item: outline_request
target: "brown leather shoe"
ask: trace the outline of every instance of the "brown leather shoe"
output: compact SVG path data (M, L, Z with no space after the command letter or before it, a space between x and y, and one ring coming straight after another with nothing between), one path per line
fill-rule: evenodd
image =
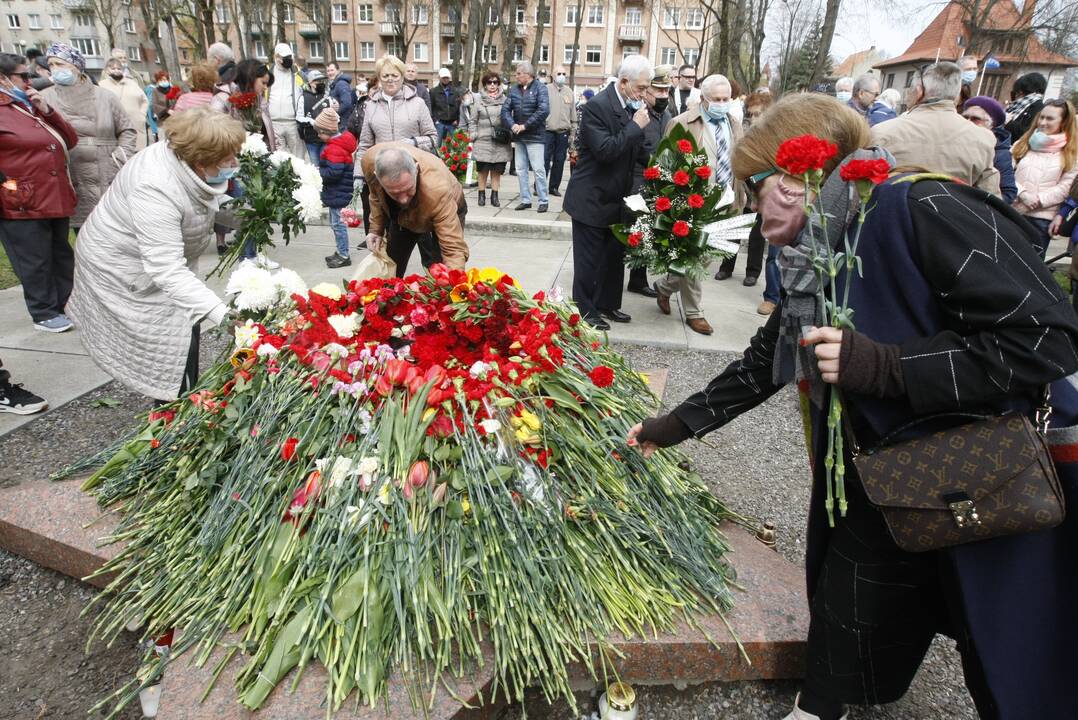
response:
M671 311L670 296L663 294L659 291L657 282L652 284L652 288L656 293L656 302L661 312L666 315L670 315Z
M686 321L687 324L693 331L703 335L709 335L713 334L713 328L705 318L702 317L698 318L688 318Z
M777 307L775 303L768 301L764 301L760 303L757 309L757 313L763 315L768 316L772 314Z

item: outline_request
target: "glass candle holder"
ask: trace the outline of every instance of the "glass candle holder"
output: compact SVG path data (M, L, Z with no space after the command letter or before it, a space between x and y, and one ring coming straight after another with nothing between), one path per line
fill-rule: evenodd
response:
M620 681L610 684L599 700L599 712L601 720L636 720L637 714L635 691L626 683Z

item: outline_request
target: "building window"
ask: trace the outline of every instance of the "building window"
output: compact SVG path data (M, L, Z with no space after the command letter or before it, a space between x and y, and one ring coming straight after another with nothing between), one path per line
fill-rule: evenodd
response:
M344 4L333 3L331 8L332 12L332 23L348 23L348 6Z
M515 23L518 25L522 25L526 23L526 6L519 4L515 4Z
M463 59L463 49L462 44L453 42L446 43L446 56L447 62L451 62L457 59Z
M32 13L28 15L30 29L41 29L41 15Z
M487 24L490 26L495 26L501 24L501 19L500 8L492 6L488 8L488 19Z
M690 30L701 30L704 26L704 12L702 8L690 8L686 10L685 23L686 28Z
M963 36L959 35L956 39L956 43L958 47L963 47L965 44L965 40Z
M94 19L92 15L87 13L75 13L73 16L76 27L93 28L94 26Z
M51 29L63 29L62 15L58 14L51 14L50 16L51 26L50 24Z
M137 62L142 62L143 59L142 54L142 50L141 46L129 46L127 49L127 55L130 61Z
M626 9L625 20L625 24L633 26L642 26L642 10L638 7L630 7Z
M566 8L566 16L565 25L570 26L576 26L579 10L579 5L568 5Z
M322 41L316 40L310 40L308 43L308 57L313 59L316 58L323 59L323 46Z
M136 30L134 20L131 18L125 18L123 23L125 32L132 34L136 33Z
M424 5L412 5L412 17L411 21L414 26L427 25L429 21L428 7Z
M597 45L588 45L586 48L585 59L585 63L593 65L596 64L601 64L602 60L601 46Z
M361 4L357 6L357 22L362 23L374 23L374 8L373 4Z
M677 7L664 7L663 27L668 28L677 28L680 26L681 14L681 9Z
M525 50L525 46L523 42L518 41L514 43L513 54L513 62L519 62L524 60Z
M9 29L19 29L21 26L19 15L15 14L7 14L7 20Z
M91 57L99 57L99 51L97 39L88 38L73 38L71 41L74 47L80 51L84 56Z
M399 5L393 4L389 4L384 7L385 17L385 21L399 25L401 22L401 9Z
M904 88L908 88L912 86L916 71L911 70L907 72Z
M590 26L601 26L604 21L604 5L589 5L587 11L586 24Z
M349 60L349 43L346 41L334 41L334 55L337 60Z
M215 8L215 21L221 24L226 24L230 22L230 13L228 7L224 5L218 4Z
M359 43L360 61L366 62L375 61L375 42L364 41Z
M623 53L622 55L623 59L628 57L632 55L639 55L639 48L636 46L624 46L623 49Z
M661 64L672 65L676 64L676 48L668 47L663 47L660 55L661 59Z
M394 56L398 58L404 58L404 52L401 43L397 40L392 40L390 41L386 41L385 46L385 50L386 54Z
M256 40L253 42L254 50L254 54L257 58L262 59L266 59L267 57L265 42L261 40Z
M289 24L294 23L294 19L293 10L292 6L285 4L283 10L283 22Z
M550 63L550 46L543 43L540 47L539 63Z
M694 66L698 64L700 56L700 48L685 48L682 52L685 64L694 65Z
M544 13L541 20L539 14L539 8L536 6L535 15L535 21L537 25L541 24L545 26L551 26L551 6L548 4L544 4Z
M418 62L429 62L429 47L428 43L421 42L413 43L413 61Z
M462 23L459 7L454 6L450 6L447 11L448 23L450 25L457 25Z
M895 73L888 73L886 82L885 89L893 88L895 77Z
M484 45L481 54L482 61L488 63L494 63L498 62L498 49L496 45Z
M566 44L563 49L563 62L566 64L572 63L574 60L579 61L579 45L572 45Z
M988 75L986 85L985 94L998 100L1001 93L1005 76L1001 75Z

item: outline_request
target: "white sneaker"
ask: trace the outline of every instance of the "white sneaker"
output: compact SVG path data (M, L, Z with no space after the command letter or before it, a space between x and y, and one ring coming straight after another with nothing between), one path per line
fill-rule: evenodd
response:
M280 264L272 260L263 254L259 253L255 259L257 265L267 270L275 270L281 268Z
M795 706L791 713L786 716L783 720L820 720L819 716L801 710L798 705L800 697L800 693L799 692L795 698ZM844 713L839 720L848 720L848 713Z

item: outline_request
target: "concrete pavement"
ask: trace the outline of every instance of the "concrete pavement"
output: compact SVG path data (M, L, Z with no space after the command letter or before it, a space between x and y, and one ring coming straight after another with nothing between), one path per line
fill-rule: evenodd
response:
M573 270L569 223L560 217L560 198L552 197L551 212L540 216L534 210L513 212L517 200L516 177L503 178L502 209L476 206L474 189L469 190L468 240L471 246L471 266L494 266L514 276L529 293L561 287L567 299L571 293ZM0 357L15 381L48 400L52 410L108 382L110 377L90 360L82 345L78 329L60 335L34 330L22 300L21 286L0 290ZM764 319L754 311L761 299L762 281L753 289L742 286L744 258L740 259L734 277L721 283L706 278L703 307L716 332L708 338L688 330L677 297L673 298L673 316L660 315L654 300L626 292L622 309L634 317L630 324L615 324L609 334L611 341L699 350L722 351L741 350ZM298 272L310 286L323 281L339 281L351 276L351 268L328 270L322 259L333 251L334 244L329 226L313 226L298 239L269 253L274 259ZM0 414L0 436L38 417ZM212 243L200 261L200 273L207 274L217 261ZM216 277L208 283L220 293L226 281ZM418 253L414 253L409 271L420 271ZM366 251L353 251L353 263L364 257ZM362 232L352 230L353 243L361 241Z

